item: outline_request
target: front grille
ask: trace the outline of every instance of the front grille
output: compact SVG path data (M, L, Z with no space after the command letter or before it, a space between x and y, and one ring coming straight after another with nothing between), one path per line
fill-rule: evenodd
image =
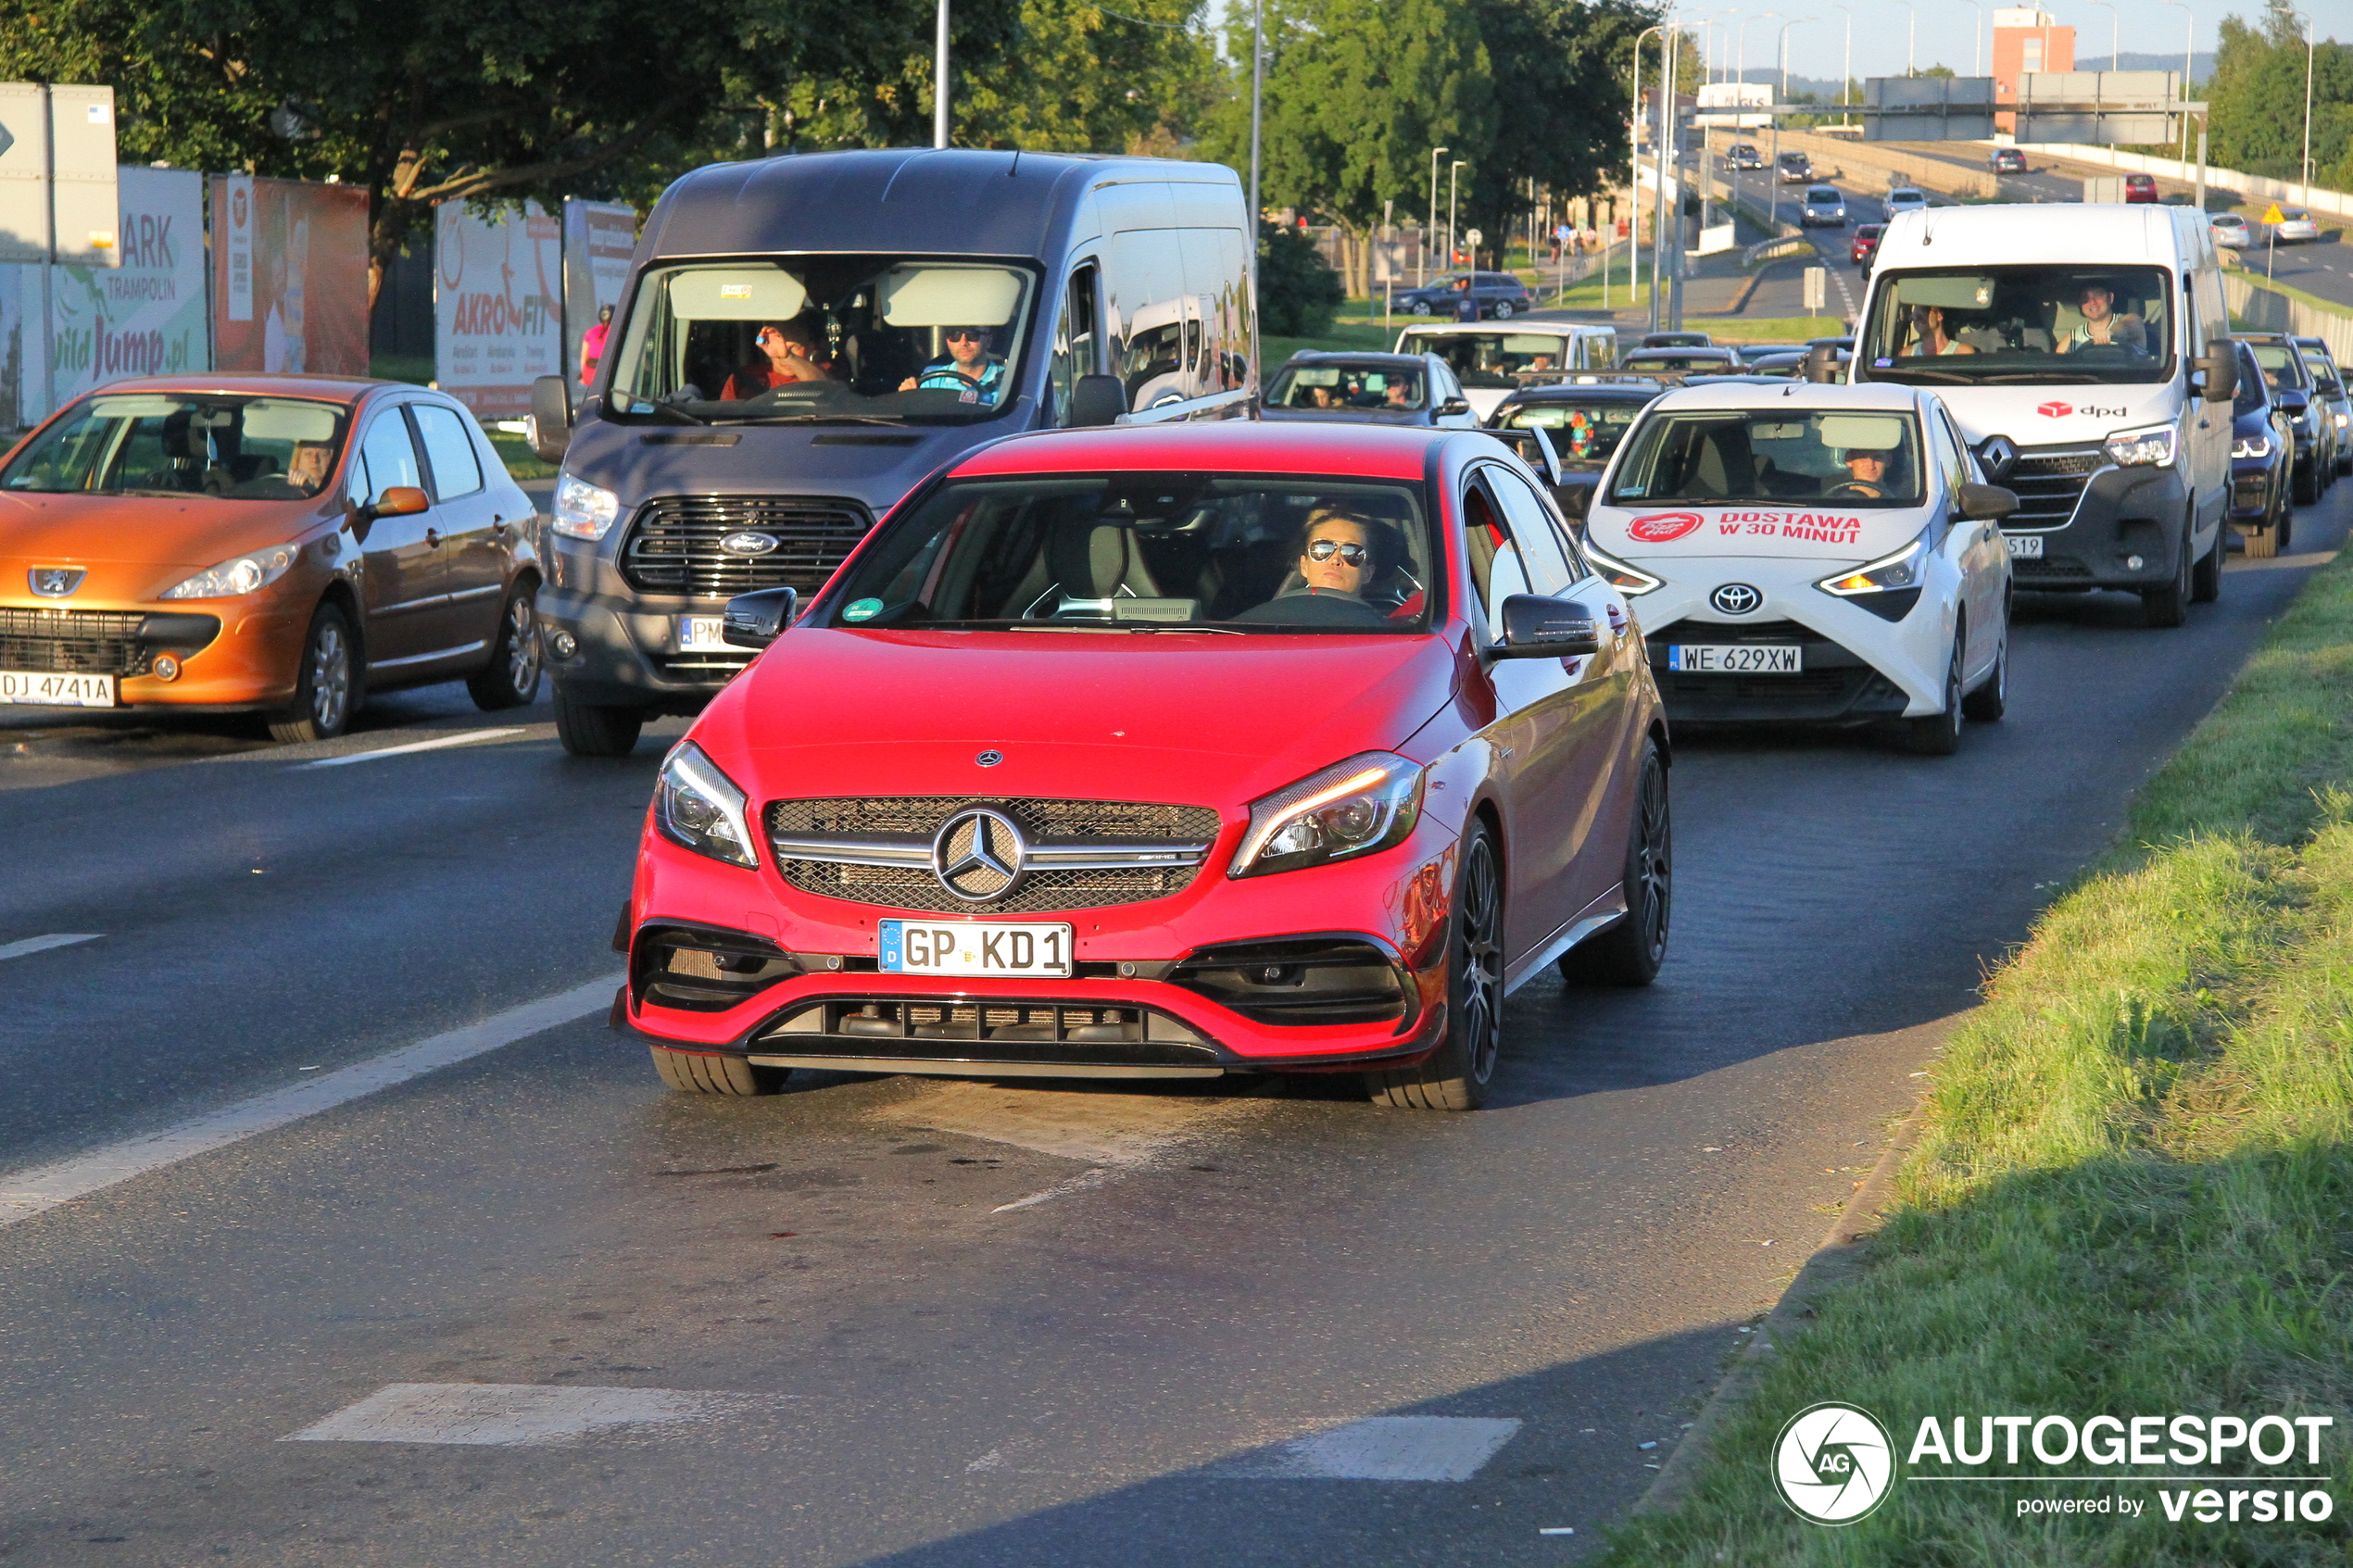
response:
M790 585L806 595L823 585L872 525L867 510L856 501L812 497L769 496L657 497L640 508L619 551L617 565L625 582L644 593L683 596L725 596L756 589ZM721 540L743 531L774 538L776 546L766 554L741 556L721 549Z
M1112 907L1167 897L1189 886L1219 829L1218 815L1210 808L1164 804L1038 798L899 797L777 800L767 809L767 826L780 874L794 887L818 896L913 911L1027 914ZM1013 821L1033 850L1047 856L1092 851L1091 859L1114 859L1133 854L1140 863L1032 870L996 899L961 899L943 887L930 866L930 847L941 825L959 810L976 806L998 810ZM896 863L857 863L850 856Z
M1779 675L1712 674L1670 676L1662 684L1663 695L1671 700L1683 698L1718 701L1816 703L1831 700L1843 694L1851 683L1852 671L1835 670L1822 672Z
M754 1059L773 1055L843 1059L847 1066L862 1056L963 1063L1214 1069L1222 1060L1215 1046L1179 1020L1153 1009L1079 999L885 997L825 998L792 1007L749 1045Z
M218 633L220 621L213 616L186 614L147 615L137 612L51 610L27 608L0 608L0 669L38 673L77 673L132 676L147 674L158 651L192 653L208 645Z
M2021 453L2000 483L2019 496L2019 509L2002 522L2006 531L2057 528L2070 521L2091 475L2108 464L2101 446L2076 448L2045 448Z
M2093 575L2090 567L2078 558L2063 556L2048 556L2042 558L2015 558L2012 562L2013 575L2022 582L2088 581Z

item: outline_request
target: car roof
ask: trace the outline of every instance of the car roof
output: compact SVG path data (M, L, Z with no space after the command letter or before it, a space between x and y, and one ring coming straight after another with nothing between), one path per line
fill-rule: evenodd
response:
M1345 475L1373 479L1420 481L1435 446L1474 433L1366 423L1222 420L1041 432L1014 436L975 449L946 471L956 478L1116 471L1181 470Z
M1668 391L1652 406L1662 412L1681 409L1740 409L1779 407L1802 395L1805 408L1860 409L1906 412L1916 408L1920 392L1914 387L1884 383L1811 383L1779 377L1722 377ZM1775 389L1770 396L1760 395L1753 387Z
M1422 369L1425 356L1416 353L1340 350L1299 350L1283 366L1304 364L1353 366L1389 369Z
M1617 383L1550 383L1517 388L1504 400L1505 404L1555 401L1589 401L1595 400L1645 403L1656 397L1662 389L1656 382L1644 385Z
M1565 338L1616 332L1609 324L1578 323L1551 320L1535 320L1516 317L1507 321L1417 322L1405 325L1404 333L1416 336L1469 332L1507 335L1540 334Z
M422 393L429 390L410 383L359 377L300 373L247 374L225 372L187 372L178 374L112 381L96 389L105 393L217 394L238 395L282 395L354 404L372 390L405 387Z

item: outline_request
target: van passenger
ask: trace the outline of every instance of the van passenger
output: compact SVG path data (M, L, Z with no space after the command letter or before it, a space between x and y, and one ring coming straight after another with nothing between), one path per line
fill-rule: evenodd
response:
M763 323L754 340L765 359L740 368L730 376L721 395L724 401L748 400L775 387L798 383L827 381L833 379L816 358L815 345L822 335L801 323Z

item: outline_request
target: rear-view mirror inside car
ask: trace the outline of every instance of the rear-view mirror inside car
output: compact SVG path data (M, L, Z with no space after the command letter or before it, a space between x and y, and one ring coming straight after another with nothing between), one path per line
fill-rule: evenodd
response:
M774 642L789 623L797 606L797 591L790 587L776 587L737 595L728 600L722 615L721 640L730 646L762 649Z

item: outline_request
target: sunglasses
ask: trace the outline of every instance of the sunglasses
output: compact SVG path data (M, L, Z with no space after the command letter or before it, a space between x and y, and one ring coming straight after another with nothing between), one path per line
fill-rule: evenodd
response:
M952 342L957 341L978 342L983 341L986 334L980 331L971 330L950 329L943 333L944 340Z
M1305 551L1306 558L1316 562L1327 562L1336 555L1352 567L1361 566L1365 561L1368 552L1364 545L1326 538L1311 541Z

